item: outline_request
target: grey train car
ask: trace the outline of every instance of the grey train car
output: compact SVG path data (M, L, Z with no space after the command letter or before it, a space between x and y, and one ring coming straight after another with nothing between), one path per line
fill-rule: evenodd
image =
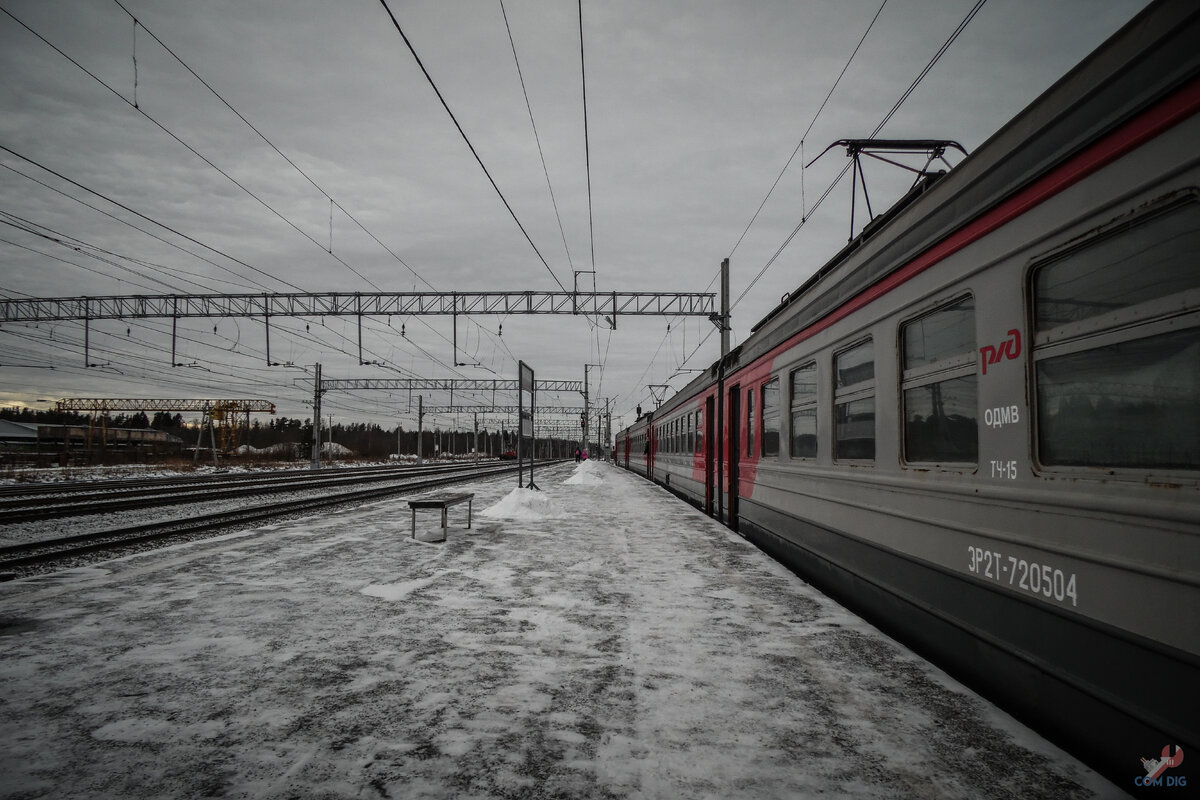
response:
M1200 4L1185 0L1154 3L947 174L929 176L759 323L745 342L664 404L617 435L617 461L698 505L823 590L973 686L1132 793L1153 782L1142 760L1189 749L1200 757L1200 28ZM1158 778L1180 778L1182 766Z

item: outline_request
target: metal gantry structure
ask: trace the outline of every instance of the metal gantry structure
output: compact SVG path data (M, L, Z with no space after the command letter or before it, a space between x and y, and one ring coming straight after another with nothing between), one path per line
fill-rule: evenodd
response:
M423 412L431 414L490 413L508 415L517 415L521 407L513 405L504 406L490 405L443 405L441 406L423 406ZM583 412L583 407L545 406L536 406L537 414L562 415L571 415L577 417Z
M315 469L320 467L319 445L320 439L319 410L322 396L328 391L448 391L453 396L453 392L492 392L493 402L489 404L424 406L424 395L418 395L418 464L423 460L420 448L425 413L446 414L470 413L475 415L475 427L477 435L479 414L498 414L513 415L518 413L519 406L495 404L496 392L516 392L521 387L518 379L445 379L389 378L328 379L321 376L321 364L316 364L314 379L314 408L318 410L314 420L314 444L311 467ZM536 392L585 392L584 382L563 380L539 380L535 382ZM547 407L537 409L549 414L579 414L583 409L579 407Z
M501 379L381 379L367 378L365 379L324 379L320 382L324 390L346 390L350 391L363 390L424 391L515 392L518 388L518 381ZM583 382L562 380L552 381L538 380L535 388L539 392L583 392Z
M174 366L177 321L186 318L262 318L265 326L267 363L276 366L270 356L270 318L355 317L358 322L359 362L366 364L362 357L362 317L376 317L441 315L454 317L454 362L458 364L457 317L461 315L583 315L605 320L615 331L618 316L702 316L714 321L721 319L715 310L715 293L652 292L522 292L487 291L479 292L356 292L124 295L45 298L0 298L0 323L35 323L65 321L84 321L84 363L90 368L90 323L96 320L172 319L172 362Z
M177 318L369 316L563 314L608 317L614 328L617 316L710 316L715 310L715 294L670 292L481 292L268 293L132 295L46 298L0 298L0 322L46 322L53 321L158 318Z
M314 292L275 293L124 295L38 298L0 298L0 323L84 322L84 365L95 366L90 360L90 322L103 320L172 319L171 364L176 367L177 320L197 318L262 318L265 330L267 363L274 366L270 351L270 319L337 316L357 318L359 361L365 364L362 357L362 317L442 315L456 318L460 315L583 315L604 320L615 331L619 316L703 316L728 331L728 278L722 282L721 310L716 311L716 293L661 292L499 291L465 292ZM517 391L518 380L346 379L323 381L317 363L314 384L314 435L313 468L319 467L320 405L324 391L373 389L410 390ZM586 448L589 408L587 373L587 364L583 381L538 381L538 391L579 391L585 397L580 419ZM457 326L454 345L457 364ZM728 261L722 266L727 276Z
M249 399L149 399L124 398L65 398L56 402L56 410L63 411L98 413L105 413L117 411L172 412L207 412L214 411L230 413L246 413L257 412L275 414L275 404L268 401Z
M249 427L249 413L276 413L275 403L256 399L169 399L147 398L64 398L56 402L56 411L89 413L91 417L88 436L89 446L96 422L99 418L103 444L107 438L107 417L109 413L119 411L162 412L174 413L187 412L199 412L203 414L193 459L197 460L206 425L209 431L214 465L217 461L216 424L220 427L221 449L227 452L239 446L242 431ZM238 425L240 416L245 425Z

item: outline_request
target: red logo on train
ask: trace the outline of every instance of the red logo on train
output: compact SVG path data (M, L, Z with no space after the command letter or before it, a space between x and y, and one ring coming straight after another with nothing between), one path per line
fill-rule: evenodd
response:
M1003 359L1017 359L1021 352L1021 339L1020 330L1012 329L1007 332L1009 337L997 346L988 345L980 348L982 369L983 374L987 374L988 365L998 363Z

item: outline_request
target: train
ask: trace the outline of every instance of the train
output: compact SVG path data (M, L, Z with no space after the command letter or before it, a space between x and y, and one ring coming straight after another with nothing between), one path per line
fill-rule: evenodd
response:
M716 518L815 586L954 675L1125 789L1135 793L1165 777L1141 774L1163 749L1200 754L1200 116L1200 6L1191 0L1153 2L955 167L929 173L755 325L747 337L673 396L616 434L617 465L648 478ZM1186 780L1180 754L1170 780Z

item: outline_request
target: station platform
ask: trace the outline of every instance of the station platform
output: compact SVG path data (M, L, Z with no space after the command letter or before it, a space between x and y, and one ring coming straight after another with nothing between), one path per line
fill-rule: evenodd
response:
M517 491L514 476L454 488L475 493L473 527L451 514L445 543L411 538L408 497L396 497L332 516L304 518L166 548L89 567L0 584L0 797L454 798L1081 798L1125 796L1119 789L815 590L729 530L649 482L607 464L587 462L537 470L539 492ZM437 513L419 519L440 529Z

